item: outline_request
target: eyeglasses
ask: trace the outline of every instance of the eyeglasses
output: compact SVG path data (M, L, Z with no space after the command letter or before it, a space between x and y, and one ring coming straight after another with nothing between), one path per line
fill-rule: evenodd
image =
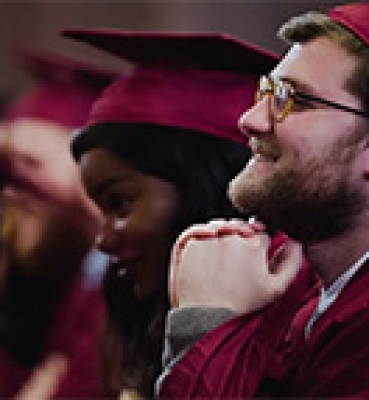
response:
M262 76L259 81L258 89L256 93L256 103L267 97L271 99L271 111L273 118L276 122L282 122L290 112L295 104L305 105L309 102L316 102L334 108L361 116L365 118L369 118L369 113L364 111L353 108L342 104L301 92L296 90L291 83L281 80L273 79L269 76Z

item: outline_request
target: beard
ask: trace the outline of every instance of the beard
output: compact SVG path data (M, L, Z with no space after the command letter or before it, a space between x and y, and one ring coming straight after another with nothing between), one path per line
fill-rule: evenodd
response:
M247 167L237 175L231 183L229 189L229 193L232 203L245 214L255 216L270 227L284 231L292 238L304 243L314 243L332 238L341 234L350 228L354 223L354 217L364 206L364 198L359 189L350 183L349 176L349 161L352 157L353 151L337 141L331 152L322 159L311 158L302 164L297 155L277 161L274 165L274 170L266 176L258 178L250 174Z

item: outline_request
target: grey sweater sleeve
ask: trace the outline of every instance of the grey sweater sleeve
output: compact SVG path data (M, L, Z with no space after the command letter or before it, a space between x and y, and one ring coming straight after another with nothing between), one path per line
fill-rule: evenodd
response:
M170 311L167 316L164 342L163 359L163 371L156 383L155 390L157 394L160 390L161 384L165 378L170 372L173 367L183 356L191 346L205 334L231 318L235 315L231 310L223 308L211 308L189 307L187 308L177 308Z

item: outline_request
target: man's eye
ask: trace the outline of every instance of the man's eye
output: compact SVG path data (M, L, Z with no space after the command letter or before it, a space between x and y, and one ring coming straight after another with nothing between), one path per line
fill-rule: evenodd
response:
M314 107L314 103L309 99L298 93L297 92L294 96L294 99L295 109L311 108Z

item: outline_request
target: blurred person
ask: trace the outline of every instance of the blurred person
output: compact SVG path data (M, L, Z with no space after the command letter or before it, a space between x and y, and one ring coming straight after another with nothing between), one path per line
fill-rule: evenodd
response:
M2 157L2 149L7 146L3 143L7 141L6 128L3 119L4 113L12 98L11 94L4 92L0 94L0 172L0 188L3 188L3 183L6 179L6 171L9 171L9 156ZM3 226L4 216L4 211L5 205L4 201L3 196L0 195L0 226ZM3 260L5 256L5 251L4 244L2 240L0 240L0 264L3 265ZM5 276L5 268L0 268L0 297L1 293Z
M5 207L2 228L2 241L5 253L1 268L4 277L0 300L0 397L23 399L41 399L75 397L100 397L103 393L101 388L98 354L98 341L104 310L98 279L92 280L87 273L92 262L99 262L93 247L93 241L100 219L100 212L83 190L78 169L69 151L72 130L84 124L92 103L105 85L111 80L113 74L63 56L21 48L16 54L20 67L34 79L34 86L9 105L5 113L1 143L1 156L5 166L2 181Z
M173 251L172 266L172 296L174 311L168 315L167 328L168 350L173 349L172 360L158 384L161 398L225 398L240 399L257 397L276 398L368 398L369 394L369 293L368 232L369 220L369 140L369 2L339 5L325 14L312 12L293 18L282 26L280 34L291 46L277 66L259 80L255 106L244 112L239 121L240 129L250 141L253 156L244 168L229 184L229 193L233 203L246 215L256 215L261 222L240 222L217 221L191 227L179 239ZM270 240L263 223L279 228L291 237L276 257L269 260L267 256ZM303 249L310 267L318 276L317 284L309 290L301 290L299 278L293 279L301 263ZM196 308L209 310L207 323L218 316L217 307L228 309L233 318L225 318L222 324L213 324L208 331L204 319L197 318ZM191 330L182 324L191 319Z
M167 268L171 247L179 233L190 224L221 216L235 217L239 215L226 197L226 183L250 157L247 143L236 127L237 118L241 111L252 104L257 75L275 65L276 57L229 36L218 34L182 34L148 33L101 30L93 31L76 30L64 32L69 36L108 51L134 64L130 74L116 79L95 102L87 125L73 138L72 147L75 158L79 161L86 190L104 213L105 222L97 238L98 247L111 255L111 263L104 281L104 288L108 317L103 350L106 383L113 396L120 394L121 399L152 397L154 382L161 368L161 356L164 333L164 318L168 308Z

